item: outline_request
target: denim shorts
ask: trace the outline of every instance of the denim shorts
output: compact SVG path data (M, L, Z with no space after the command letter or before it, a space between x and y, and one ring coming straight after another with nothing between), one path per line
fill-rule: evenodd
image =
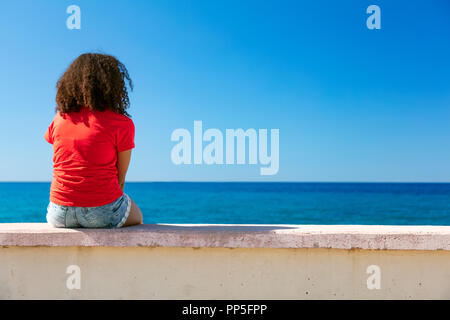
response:
M46 218L48 223L53 226L59 228L119 228L123 226L129 215L131 207L131 199L125 192L124 194L111 203L102 206L92 207L76 207L59 205L51 202L48 205Z

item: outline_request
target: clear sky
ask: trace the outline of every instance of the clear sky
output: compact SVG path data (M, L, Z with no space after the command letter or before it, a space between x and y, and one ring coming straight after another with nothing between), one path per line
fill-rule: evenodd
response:
M127 66L135 85L129 111L136 126L136 145L127 179L133 181L243 181L450 181L450 0L412 1L349 0L335 1L167 1L100 1L96 0L50 1L2 1L0 8L0 89L1 95L0 150L0 181L51 181L51 146L42 137L54 115L55 82L71 62L83 52L100 52L115 55ZM273 176L259 175L260 165L174 165L169 155L174 144L169 138L174 129L183 128L193 131L193 120L202 120L204 128L217 128L224 132L228 128L278 128L280 133L279 172ZM81 7L81 30L68 30L66 8L73 3ZM368 30L366 7L376 3L381 9L381 30Z

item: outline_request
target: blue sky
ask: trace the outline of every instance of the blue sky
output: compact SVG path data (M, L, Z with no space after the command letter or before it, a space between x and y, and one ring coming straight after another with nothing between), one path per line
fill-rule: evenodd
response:
M135 84L129 111L136 126L136 145L128 175L129 181L406 181L450 181L450 2L446 0L420 1L165 1L3 1L0 11L1 124L0 181L50 181L52 169L51 147L42 137L54 115L55 83L73 59L83 52L101 52L116 55L127 67ZM224 132L228 128L278 128L280 132L279 173L273 176L259 175L260 165L189 165L175 166L171 161L170 152L175 143L169 140L173 130L183 127L193 132L193 120L203 120L203 128L217 128ZM366 7L376 3L381 9L381 30L369 30L366 26ZM68 30L66 8L74 3L81 8L81 30Z

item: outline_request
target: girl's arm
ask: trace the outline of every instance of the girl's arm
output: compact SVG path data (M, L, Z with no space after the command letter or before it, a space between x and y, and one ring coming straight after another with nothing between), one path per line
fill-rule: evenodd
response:
M118 152L118 161L117 165L118 169L118 181L120 186L122 190L124 189L125 179L126 174L128 169L131 157L131 154L132 150L130 149L131 150L121 151L123 152Z

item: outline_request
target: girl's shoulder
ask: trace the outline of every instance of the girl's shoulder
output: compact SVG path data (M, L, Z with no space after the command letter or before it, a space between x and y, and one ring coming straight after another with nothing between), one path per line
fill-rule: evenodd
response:
M111 110L97 111L92 111L87 108L83 107L79 112L62 113L58 111L55 116L53 121L55 125L59 124L64 126L68 122L76 124L81 122L86 124L88 126L92 124L96 124L107 127L134 127L134 124L131 118L126 115L115 112Z
M110 110L104 112L105 119L102 120L105 121L111 125L111 126L116 128L120 130L133 130L134 132L134 124L131 118L123 114L120 114Z
M113 120L129 122L132 122L132 119L126 115L115 112L111 110L106 110L102 112L99 113L103 114L109 118Z

